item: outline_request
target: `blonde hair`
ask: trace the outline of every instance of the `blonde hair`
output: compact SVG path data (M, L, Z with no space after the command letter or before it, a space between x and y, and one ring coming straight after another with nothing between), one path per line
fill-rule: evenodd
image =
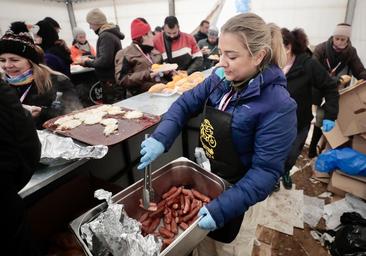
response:
M51 74L66 76L63 74L59 72L53 70L47 66L43 64L37 64L32 61L28 59L28 60L31 65L33 72L33 76L35 84L37 88L38 94L43 94L50 90L51 89L53 85L52 86Z
M237 15L229 19L221 28L221 33L232 33L239 37L243 42L244 46L249 52L253 56L263 49L266 53L259 67L261 69L268 64L275 64L282 68L286 62L286 56L283 44L282 35L279 27L272 23L266 24L262 18L253 13L246 13Z

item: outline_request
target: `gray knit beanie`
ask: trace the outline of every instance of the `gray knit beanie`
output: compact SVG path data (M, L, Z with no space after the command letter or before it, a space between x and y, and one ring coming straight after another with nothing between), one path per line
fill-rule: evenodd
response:
M99 8L95 8L88 12L86 19L86 21L90 24L102 25L107 23L107 19L105 15Z

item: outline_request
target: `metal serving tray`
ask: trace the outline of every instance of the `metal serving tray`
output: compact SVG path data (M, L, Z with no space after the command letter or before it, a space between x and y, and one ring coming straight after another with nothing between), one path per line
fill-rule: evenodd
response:
M196 189L212 198L216 198L220 194L228 187L227 183L219 177L214 174L203 169L193 162L185 158L180 158L164 166L152 173L152 184L155 191L155 196L157 201L161 201L161 195L167 191L172 186L179 186L183 185L192 188ZM207 235L208 231L203 230L198 227L198 219L189 228L179 234L174 241L159 254L161 256L181 256L188 255L204 238ZM124 204L124 208L129 216L133 218L138 219L144 212L139 206L139 201L142 197L143 180L141 179L112 197L112 202ZM70 226L87 255L93 255L90 251L80 235L80 229L83 224L89 222L106 209L107 203L102 203L79 217L70 223Z

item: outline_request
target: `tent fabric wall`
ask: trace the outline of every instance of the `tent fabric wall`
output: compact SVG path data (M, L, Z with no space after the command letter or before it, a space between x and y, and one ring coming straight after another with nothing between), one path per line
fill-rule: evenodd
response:
M347 0L324 0L320 1L316 0L309 0L305 1L301 0L282 0L278 1L262 0L252 0L251 10L261 16L268 22L273 22L282 27L286 27L291 30L297 27L303 28L308 35L310 44L316 45L328 39L337 23L344 22L347 5Z
M366 21L366 1L358 0L356 6L354 15L352 23L353 24L352 28L352 32L351 41L353 45L357 50L359 56L360 56L362 62L366 67L366 31L364 25L365 27Z
M130 35L130 24L132 20L138 17L142 17L146 19L153 29L157 26L162 26L164 21L165 17L169 15L169 6L167 0L156 0L152 1L144 0L131 1L125 0L115 0L117 19L115 18L112 0L103 0L99 1L89 2L74 3L74 10L77 24L89 32L88 37L90 42L95 43L97 39L97 36L89 30L89 25L86 23L85 18L89 10L93 8L100 8L106 15L109 21L114 23L118 22L119 27L126 37L122 44L125 46L131 42ZM208 0L194 1L180 0L176 0L175 6L176 10L176 15L179 21L180 25L182 31L190 33L212 9L216 1Z
M9 28L11 22L18 21L24 21L33 24L41 20L45 17L49 16L54 18L59 23L61 27L60 38L64 39L68 44L71 43L72 37L71 28L68 15L67 9L64 3L53 2L41 0L0 0L0 27L2 34Z

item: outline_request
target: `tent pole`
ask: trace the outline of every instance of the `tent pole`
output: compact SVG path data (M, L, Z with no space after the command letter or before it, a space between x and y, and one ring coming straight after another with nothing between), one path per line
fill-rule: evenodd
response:
M71 31L73 31L73 28L77 26L75 17L73 7L72 0L65 0L65 4L67 8L68 13L71 27Z
M351 25L352 25L355 9L355 8L357 4L357 0L348 0L347 5L346 13L345 18L345 23L347 23Z
M169 4L169 16L175 16L175 0L168 0Z

